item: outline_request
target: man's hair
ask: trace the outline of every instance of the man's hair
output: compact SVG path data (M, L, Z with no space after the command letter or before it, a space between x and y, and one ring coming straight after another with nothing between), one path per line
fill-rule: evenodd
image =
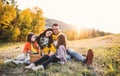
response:
M53 26L60 26L56 23L54 23Z

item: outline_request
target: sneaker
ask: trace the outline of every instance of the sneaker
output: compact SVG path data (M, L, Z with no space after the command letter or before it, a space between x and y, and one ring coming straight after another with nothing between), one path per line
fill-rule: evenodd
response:
M13 60L12 63L17 64L15 65L19 64L23 64L25 62L23 61Z
M86 60L86 62L87 66L88 66L92 65L93 57L94 55L92 49L89 49L87 53Z
M27 69L31 69L36 66L35 65L34 63L33 63L29 64L31 65L24 67Z
M17 64L15 65L19 64L19 61L15 60L13 60L12 63Z
M8 59L10 60L5 60L4 63L9 63L13 61L13 59Z
M29 60L23 63L28 66L29 64L30 66L30 61Z
M32 70L35 71L39 70L42 69L40 70L44 69L44 66L43 65L38 65L40 66L33 67Z
M60 64L64 64L66 63L62 61L60 61L56 63Z

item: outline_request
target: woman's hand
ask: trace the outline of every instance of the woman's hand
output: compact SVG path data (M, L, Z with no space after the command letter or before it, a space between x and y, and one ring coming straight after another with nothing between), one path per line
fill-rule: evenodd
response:
M50 52L49 56L53 55L55 53L51 52Z

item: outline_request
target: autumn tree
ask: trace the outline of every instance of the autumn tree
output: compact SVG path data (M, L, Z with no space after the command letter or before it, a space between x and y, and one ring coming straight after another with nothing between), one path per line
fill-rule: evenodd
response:
M16 11L13 5L8 5L10 4L3 5L3 3L1 0L0 5L0 30L1 34L0 32L1 36L0 34L0 39L4 41L8 41L12 40L12 36L14 35L14 30L13 32L14 28L14 27L11 23L16 17Z
M20 10L17 8L16 7L14 1L15 0L9 0L13 2L8 3L10 2L7 2L7 0L3 0L3 1L0 0L0 37L0 41L25 41L26 39L26 37L29 32L33 32L37 34L44 30L45 23L45 19L42 14L43 14L42 10L40 8L36 7L35 6L34 11L30 9Z
M20 39L23 41L25 41L25 38L27 34L31 31L31 26L32 20L31 13L30 9L26 9L22 11L21 10L19 17L20 23L19 27L21 32L20 33Z
M37 34L41 33L45 28L44 29L45 23L45 18L43 16L43 12L40 8L36 7L35 6L32 10L33 12L32 13L32 17L33 21L32 22L32 27L33 25L32 31Z

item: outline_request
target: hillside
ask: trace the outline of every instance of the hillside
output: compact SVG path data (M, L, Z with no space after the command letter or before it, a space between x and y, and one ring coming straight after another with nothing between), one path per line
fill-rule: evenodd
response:
M108 36L103 36L89 39L78 40L70 41L68 44L71 46L69 47L82 48L93 48L91 49L102 47L104 46L105 49L105 47L109 47L113 46L113 42L114 44L116 40L118 44L120 41L119 42L120 37L116 35L106 35ZM79 47L78 45L79 43ZM76 45L76 43L77 43L77 44Z
M88 39L81 40L69 41L68 42L69 47L73 49L82 54L86 54L88 49L93 49L94 53L94 56L92 69L87 69L87 67L80 64L82 63L78 62L72 60L67 62L67 64L59 66L58 64L52 65L50 65L47 69L40 71L34 72L30 70L27 71L23 73L22 69L23 70L25 66L26 65L15 65L11 63L12 64L2 64L3 60L13 58L17 56L18 54L22 53L22 51L24 43L11 43L0 45L0 63L1 61L0 70L0 74L2 73L4 73L5 76L9 75L10 76L21 76L22 73L23 75L24 76L43 76L62 76L60 75L67 76L120 76L120 58L119 59L120 53L120 34L116 34L118 35L110 35L96 38ZM9 69L10 68L12 69ZM3 72L2 71L3 69Z
M52 19L46 18L46 25L44 26L49 27L50 27L55 23L59 24L60 25L60 29L64 29L62 30L67 29L73 29L74 27L74 25L67 24L61 21L56 20Z

